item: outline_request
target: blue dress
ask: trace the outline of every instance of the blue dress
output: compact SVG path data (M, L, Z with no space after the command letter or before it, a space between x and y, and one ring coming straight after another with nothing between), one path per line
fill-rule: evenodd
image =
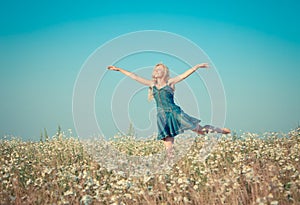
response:
M200 122L200 120L190 116L185 113L179 106L174 103L174 90L168 85L165 86L159 89L154 85L152 89L153 89L153 95L156 102L157 110L157 120L158 134L157 139L162 140L168 136L170 137L174 137L179 134L184 132L184 130L191 130L195 129Z

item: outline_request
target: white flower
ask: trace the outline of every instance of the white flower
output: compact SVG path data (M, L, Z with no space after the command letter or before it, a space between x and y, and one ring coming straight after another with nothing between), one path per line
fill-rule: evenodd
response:
M71 190L67 190L69 191L64 192L64 196L72 195L73 193L73 191Z

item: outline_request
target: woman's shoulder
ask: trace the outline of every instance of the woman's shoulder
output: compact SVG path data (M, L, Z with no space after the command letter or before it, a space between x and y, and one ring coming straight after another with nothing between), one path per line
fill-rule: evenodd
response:
M149 88L153 88L156 84L157 83L153 82L149 85Z
M171 89L172 88L173 91L175 91L175 85L176 84L172 83L172 79L169 79L167 82L167 87L168 85Z

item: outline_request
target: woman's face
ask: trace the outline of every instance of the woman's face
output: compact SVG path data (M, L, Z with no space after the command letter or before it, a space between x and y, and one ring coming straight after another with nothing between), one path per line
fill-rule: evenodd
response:
M156 66L153 73L153 77L158 78L163 78L165 75L165 70L163 66L161 65L157 65L159 66Z

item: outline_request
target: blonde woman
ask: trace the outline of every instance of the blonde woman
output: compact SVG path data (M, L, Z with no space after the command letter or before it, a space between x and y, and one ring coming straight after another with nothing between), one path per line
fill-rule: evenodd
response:
M230 130L226 128L220 128L214 127L210 125L200 126L200 120L190 116L183 111L179 106L174 103L174 98L175 84L183 80L200 68L209 68L207 63L198 64L179 75L170 79L168 67L161 63L154 66L152 74L152 80L145 79L131 72L124 69L113 66L108 66L108 69L111 70L118 71L142 84L149 86L149 94L148 96L149 100L154 98L156 102L157 110L157 121L158 133L157 140L163 140L165 145L166 150L169 157L172 156L172 153L174 141L174 137L179 134L184 132L186 130L191 130L199 134L203 135L209 132L214 132L226 134L230 133Z

